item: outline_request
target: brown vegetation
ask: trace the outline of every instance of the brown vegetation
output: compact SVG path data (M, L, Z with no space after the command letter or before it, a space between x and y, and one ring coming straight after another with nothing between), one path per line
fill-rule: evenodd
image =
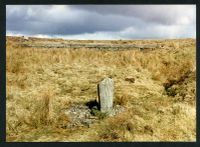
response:
M69 49L26 48L20 46L20 39L16 37L8 37L6 45L6 77L7 75L6 84L6 133L7 141L196 141L196 57L195 40L191 39L173 40L139 40L131 41L127 40L117 41L85 41L36 39L32 38L28 43L53 43L57 42L64 43L73 43L102 42L118 44L157 44L162 46L162 48L142 51L138 50L116 51L107 51L93 50L84 48L76 50ZM66 128L66 124L70 122L70 118L63 112L73 104L83 104L96 99L97 95L96 85L103 77L112 77L115 84L115 96L114 103L125 107L125 111L113 117L104 117L100 121L89 126Z

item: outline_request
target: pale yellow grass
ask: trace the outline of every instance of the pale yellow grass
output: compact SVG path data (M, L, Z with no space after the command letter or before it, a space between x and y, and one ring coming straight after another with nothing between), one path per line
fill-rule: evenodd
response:
M6 92L7 97L6 110L6 133L7 141L196 141L196 85L196 57L195 40L191 39L175 40L154 40L118 41L99 41L100 42L116 43L153 44L161 44L162 48L149 51L130 50L124 51L100 51L81 48L77 50L67 49L22 48L20 48L20 43L16 38L7 38L6 73ZM69 128L65 128L66 124L70 122L69 118L62 111L74 104L83 104L97 98L97 91L96 86L100 80L107 76L112 77L115 83L115 104L119 104L125 107L125 111L113 117L109 117L105 118L98 123L94 123L89 127ZM46 40L36 39L28 42L41 43L56 43L60 42L65 43L69 42L76 43L89 43L98 41ZM125 80L128 77L133 77L135 80L134 84ZM175 82L167 92L165 85Z

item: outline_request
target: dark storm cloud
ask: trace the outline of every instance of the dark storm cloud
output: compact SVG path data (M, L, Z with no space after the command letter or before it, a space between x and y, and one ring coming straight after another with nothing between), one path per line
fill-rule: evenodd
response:
M194 36L195 34L195 6L163 6L127 5L110 5L106 6L88 5L69 5L71 6L51 5L40 6L23 5L19 6L15 5L10 5L6 7L6 29L7 33L15 34L36 35L40 34L41 35L58 36L79 38L83 36L88 39L91 38L106 38L106 36L112 38L146 38L144 37L152 38L180 36L187 37L188 32ZM163 29L169 31L164 34Z
M67 7L63 7L56 13L52 13L53 9L59 9L59 7L54 7L46 6L42 7L30 6L32 7L19 6L18 9L10 11L8 6L7 13L7 29L10 30L15 31L19 30L25 33L29 33L52 34L62 34L60 35L69 34L92 33L98 31L115 31L123 29L130 26L135 25L135 26L139 25L139 21L135 18L125 17L117 15L112 15L104 16L98 13L90 13L89 11L79 10L74 8Z
M163 24L168 24L166 25L177 23L177 18L181 16L183 12L178 10L177 7L170 6L164 5L150 6L152 5L122 5L120 6L106 5L102 7L102 6L95 5L93 6L71 6L74 7L76 9L82 9L87 11L94 12L104 15L106 15L110 14L126 16L139 18L145 21L150 22L158 23Z

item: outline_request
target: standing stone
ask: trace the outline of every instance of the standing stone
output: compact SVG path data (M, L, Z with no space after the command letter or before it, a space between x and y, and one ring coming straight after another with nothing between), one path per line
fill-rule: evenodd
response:
M98 99L99 103L100 111L104 113L108 113L112 111L113 106L113 102L114 88L114 84L113 80L109 78L106 78L98 84Z

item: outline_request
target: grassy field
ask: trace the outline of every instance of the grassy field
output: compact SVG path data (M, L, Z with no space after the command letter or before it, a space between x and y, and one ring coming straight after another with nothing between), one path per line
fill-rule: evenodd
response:
M196 141L196 43L194 39L168 40L141 40L93 41L82 41L55 39L29 39L26 43L96 43L131 44L159 44L162 48L151 50L102 51L83 48L75 50L71 49L62 49L30 48L20 47L21 39L16 37L7 37L6 44L6 139L8 142L17 141L29 141L33 142L37 141L57 141L61 142L74 141L165 141ZM84 104L97 98L97 90L96 86L104 77L112 77L115 84L115 91L114 104L123 106L126 110L112 117L104 117L99 121L88 126L70 127L64 127L70 123L70 119L64 112L65 109L69 108L73 105ZM135 79L133 81L126 79Z

